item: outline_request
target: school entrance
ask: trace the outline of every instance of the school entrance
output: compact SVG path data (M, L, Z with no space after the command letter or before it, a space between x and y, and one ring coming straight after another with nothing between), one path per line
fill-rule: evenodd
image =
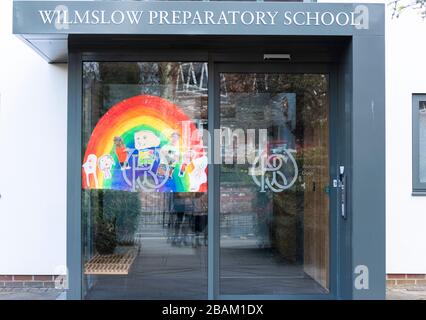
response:
M69 82L68 121L67 256L69 299L361 299L384 297L385 284L385 186L384 11L383 5L329 4L278 2L268 3L246 2L242 12L240 2L185 2L93 1L16 1L14 8L14 31L50 62L68 62Z

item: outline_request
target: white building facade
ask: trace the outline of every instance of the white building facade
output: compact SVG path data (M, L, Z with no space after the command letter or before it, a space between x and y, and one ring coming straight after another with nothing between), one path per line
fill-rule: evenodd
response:
M67 259L67 116L68 82L67 63L49 64L23 41L12 33L13 0L0 1L0 151L0 229L0 286L53 286L55 276L66 273ZM398 18L392 18L392 9L387 7L386 12L386 258L386 272L388 276L388 285L426 285L426 231L426 196L413 189L413 95L421 93L426 101L426 65L424 61L426 42L421 40L426 33L426 23L416 12L408 10Z

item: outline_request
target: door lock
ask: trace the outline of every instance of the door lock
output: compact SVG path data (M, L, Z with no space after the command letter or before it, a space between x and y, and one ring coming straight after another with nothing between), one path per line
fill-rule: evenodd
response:
M342 218L346 219L347 218L346 209L346 182L347 178L346 177L345 167L340 165L339 170L338 185L339 191L339 195L340 211Z

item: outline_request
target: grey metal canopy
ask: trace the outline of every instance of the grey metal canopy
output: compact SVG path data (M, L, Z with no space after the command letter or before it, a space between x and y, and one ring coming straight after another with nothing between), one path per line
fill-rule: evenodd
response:
M67 62L67 44L69 35L228 35L241 36L256 35L329 36L380 35L385 32L380 17L383 5L297 3L281 2L212 2L161 1L157 2L133 1L14 1L13 32L21 38L49 62Z

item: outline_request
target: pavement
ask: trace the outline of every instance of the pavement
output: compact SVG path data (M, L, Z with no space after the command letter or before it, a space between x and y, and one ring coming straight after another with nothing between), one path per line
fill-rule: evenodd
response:
M65 298L64 292L59 290L43 288L44 289L32 288L0 288L0 300L64 300ZM426 287L414 287L412 288L409 287L405 288L397 288L387 289L387 300L426 300Z
M386 299L389 300L426 300L426 287L407 287L405 288L397 288L387 289Z
M65 296L63 291L55 289L47 288L0 288L0 300L64 300Z

